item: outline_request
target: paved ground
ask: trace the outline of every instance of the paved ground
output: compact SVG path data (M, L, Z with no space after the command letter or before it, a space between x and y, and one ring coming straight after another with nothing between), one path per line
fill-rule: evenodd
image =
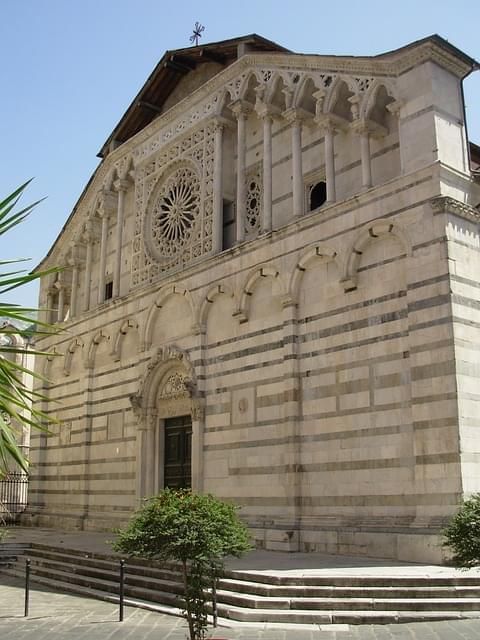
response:
M115 605L71 595L56 593L38 585L32 585L29 618L23 618L23 585L21 581L2 575L0 579L0 640L186 640L187 630L184 620L174 617L145 611L140 609L126 608L124 623L118 623L118 610ZM219 628L210 632L208 638L235 640L441 640L480 640L480 620L460 620L451 622L417 623L397 625L367 626L331 625L306 629L296 628L245 626L233 628Z

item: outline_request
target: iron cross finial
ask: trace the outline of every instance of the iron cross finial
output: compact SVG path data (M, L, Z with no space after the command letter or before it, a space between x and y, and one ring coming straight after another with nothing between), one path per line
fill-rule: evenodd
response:
M205 27L198 22L196 22L195 25L193 32L193 35L190 36L190 42L193 43L195 42L195 46L198 46L198 42L200 37L202 33L205 29Z

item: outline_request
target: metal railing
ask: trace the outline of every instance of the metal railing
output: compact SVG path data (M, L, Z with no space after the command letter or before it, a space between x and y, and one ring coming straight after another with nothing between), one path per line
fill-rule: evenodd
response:
M10 524L15 522L19 516L25 509L27 505L28 485L28 475L22 472L9 472L0 482L0 523L2 522Z

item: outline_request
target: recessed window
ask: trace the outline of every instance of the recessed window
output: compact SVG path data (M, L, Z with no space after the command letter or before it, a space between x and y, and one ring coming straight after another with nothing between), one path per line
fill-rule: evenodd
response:
M236 237L236 220L234 202L227 200L223 200L223 226L222 249L223 250L229 249L235 245Z
M317 209L325 203L327 197L326 182L324 181L320 181L313 185L310 191L309 206L310 211Z
M112 299L113 295L113 281L106 282L104 299L106 301Z

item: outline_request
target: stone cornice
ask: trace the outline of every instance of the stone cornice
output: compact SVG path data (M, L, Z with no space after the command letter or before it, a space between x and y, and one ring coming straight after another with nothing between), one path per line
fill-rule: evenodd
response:
M434 215L443 214L452 214L465 219L476 223L480 223L480 211L470 205L466 204L448 196L440 196L429 201Z

